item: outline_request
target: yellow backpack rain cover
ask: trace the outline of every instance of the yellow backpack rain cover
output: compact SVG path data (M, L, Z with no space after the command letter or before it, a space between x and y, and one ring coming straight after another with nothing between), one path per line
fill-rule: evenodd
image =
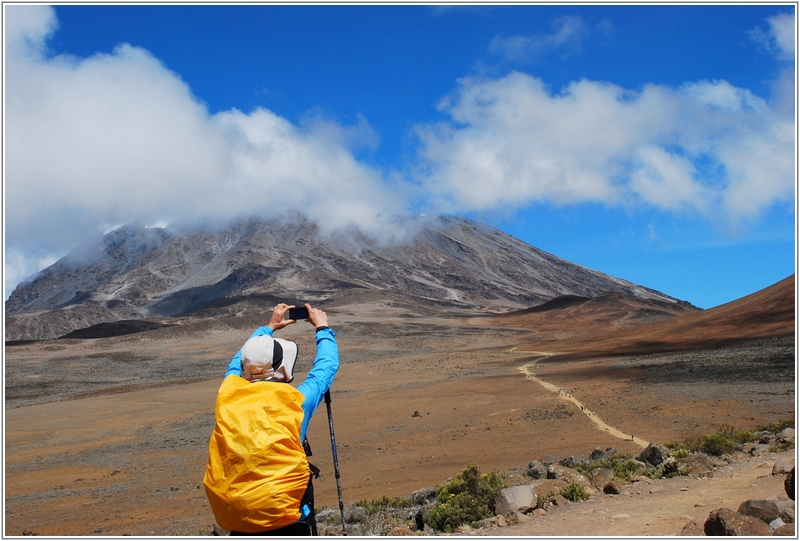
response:
M300 504L309 482L310 472L306 456L299 435L304 413L301 407L304 397L299 391L287 383L271 382L252 382L235 375L229 375L223 382L219 390L215 408L216 425L209 443L209 458L203 484L211 507L218 524L227 530L254 533L283 527L300 520Z

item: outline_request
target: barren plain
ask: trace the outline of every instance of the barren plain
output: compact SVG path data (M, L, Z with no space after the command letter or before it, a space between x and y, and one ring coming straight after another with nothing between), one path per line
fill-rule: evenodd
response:
M476 317L426 314L388 303L324 307L338 336L342 366L332 389L332 410L344 501L403 495L442 482L475 461L482 471L513 469L528 462L591 452L596 447L635 452L652 440L660 443L712 431L720 425L751 429L795 414L794 276L755 298L744 298L756 308L722 307L664 322L612 325L596 313L573 314L558 320L562 312ZM113 338L54 340L18 344L5 347L5 535L90 536L210 534L214 519L202 488L215 396L228 362L254 328L267 322L268 310L263 318L253 317L175 321L175 326ZM664 503L644 496L634 506L650 505L653 527L633 533L623 521L606 520L578 533L556 513L532 531L508 528L507 535L658 535L678 535L681 526L671 514L669 524L657 522ZM311 460L322 469L323 478L315 482L317 507L338 507L327 416L323 405L310 423ZM277 334L300 343L300 361L296 381L301 381L313 357L313 329L302 321ZM730 477L741 480L743 493L775 490L774 481L751 473L765 472L764 459ZM701 506L722 500L710 484L694 496ZM593 417L549 386L568 391ZM616 430L603 429L597 419Z

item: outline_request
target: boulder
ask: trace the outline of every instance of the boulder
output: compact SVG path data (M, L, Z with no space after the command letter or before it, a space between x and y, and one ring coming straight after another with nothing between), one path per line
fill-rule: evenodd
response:
M598 447L596 447L592 452L590 456L592 460L599 460L605 456L605 454L603 450Z
M752 456L757 457L765 456L769 454L770 450L770 446L767 444L762 444L760 443L753 446L749 451Z
M547 501L551 506L559 507L563 507L569 505L570 501L560 494L549 497Z
M793 501L784 499L779 499L775 502L780 512L780 517L787 523L795 523L795 505Z
M780 458L774 463L772 471L772 475L784 475L790 472L794 466L790 460Z
M785 524L776 529L773 533L774 536L787 536L796 537L795 532L795 527L794 523L788 523L790 524Z
M776 435L776 439L780 442L786 443L795 441L795 430L792 428L786 428L780 432Z
M534 479L543 479L547 478L547 467L544 463L535 460L530 463L528 468L525 472L525 475Z
M793 467L787 476L784 482L784 488L789 498L794 501L795 499L795 468Z
M496 516L480 520L475 524L479 528L486 528L503 527L507 526L507 521L503 515L496 515Z
M584 475L573 469L555 464L551 464L547 469L547 479L563 479L568 483L575 482L587 489L590 494L596 492L596 491L590 480Z
M417 490L411 493L411 499L415 504L420 505L431 502L435 501L436 497L436 487L429 487Z
M779 517L769 522L769 526L770 530L775 531L786 524L780 517Z
M534 509L537 504L537 496L532 485L521 485L503 489L499 492L495 500L495 512L502 515L509 514L513 514L516 512L526 513Z
M710 459L705 454L700 453L682 458L676 460L677 466L677 470L680 475L702 477L711 477L713 474L713 465Z
M611 481L605 485L601 490L606 494L620 494L622 491L622 487L617 481Z
M762 521L754 517L737 513L730 509L722 508L711 512L704 524L704 531L707 536L762 536L773 535L768 526Z
M606 485L614 479L614 470L607 468L595 468L589 472L589 478L594 487L602 491Z
M578 464L578 460L573 456L569 456L569 457L563 459L559 461L559 465L566 467L573 468Z
M657 467L669 457L669 451L665 447L661 446L654 442L651 442L637 457L638 460L654 467Z
M697 520L692 520L685 525L682 530L680 534L682 536L686 536L697 537L705 535L704 530L703 523Z
M560 479L541 479L531 485L536 495L537 501L544 502L549 497L560 493L567 484L566 480Z
M770 522L780 516L780 512L778 507L774 502L761 499L752 499L744 502L739 506L738 513L740 514L752 516L763 520L767 522Z

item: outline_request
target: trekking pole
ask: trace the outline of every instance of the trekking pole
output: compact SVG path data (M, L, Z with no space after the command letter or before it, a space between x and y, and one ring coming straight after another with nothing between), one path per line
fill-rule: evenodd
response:
M344 511L344 507L338 462L337 448L335 438L334 428L331 409L331 401L330 392L328 389L325 394L325 401L327 410L331 440L332 453L336 480L342 526L342 535L347 535L345 523Z

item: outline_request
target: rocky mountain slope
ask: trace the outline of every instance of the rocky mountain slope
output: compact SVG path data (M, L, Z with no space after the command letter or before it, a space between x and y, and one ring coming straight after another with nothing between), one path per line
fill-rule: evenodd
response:
M455 217L407 220L404 226L416 231L402 242L384 244L358 231L322 235L314 223L301 220L236 220L221 228L184 230L124 226L81 246L29 281L18 285L6 303L6 340L48 339L100 323L186 315L206 316L246 314L261 310L279 300L319 303L357 304L361 300L378 296L439 310L475 312L499 312L528 308L566 294L591 298L611 291L671 304L679 301L656 291L582 267L535 248L486 225Z

